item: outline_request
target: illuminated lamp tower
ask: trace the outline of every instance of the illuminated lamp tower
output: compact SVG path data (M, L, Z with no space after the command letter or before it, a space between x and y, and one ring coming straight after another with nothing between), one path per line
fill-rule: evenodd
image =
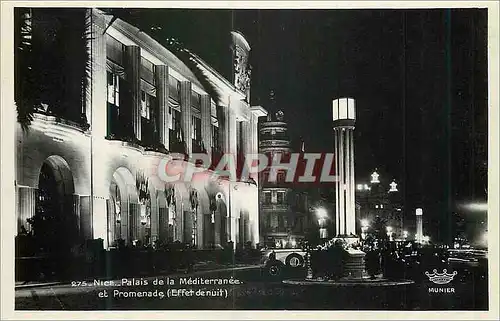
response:
M351 98L340 98L333 101L333 116L335 164L337 180L336 181L336 232L337 236L344 236L355 235L356 231L355 204L354 159L354 139L355 117L355 100Z
M423 241L423 224L422 220L423 212L422 208L417 208L416 211L416 242L418 243L422 243Z

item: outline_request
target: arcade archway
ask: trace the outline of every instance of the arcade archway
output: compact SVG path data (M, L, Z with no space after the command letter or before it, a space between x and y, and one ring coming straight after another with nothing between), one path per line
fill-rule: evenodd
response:
M121 167L114 172L109 189L109 198L107 201L107 230L108 244L115 246L124 245L137 238L136 231L139 212L138 209L138 196L135 179L131 172L127 168Z
M78 221L74 209L74 185L72 173L67 162L61 156L53 155L44 160L40 170L36 200L35 215L27 221L31 224L31 226L37 245L42 252L53 253L67 253L79 240Z

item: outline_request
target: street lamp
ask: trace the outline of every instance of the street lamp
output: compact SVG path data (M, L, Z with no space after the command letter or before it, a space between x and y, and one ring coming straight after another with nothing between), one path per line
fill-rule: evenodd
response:
M322 238L323 239L328 237L327 232L327 230L325 226L325 222L328 217L327 210L321 207L319 207L315 209L315 212L318 219L319 230L320 238Z
M390 241L392 241L392 234L393 228L391 226L387 226L386 229L387 233L387 237L388 236Z
M356 187L357 190L360 191L368 191L372 189L367 185L369 184L357 184Z
M393 180L390 185L390 189L389 191L390 193L394 192L398 192L397 186L398 184Z
M404 230L406 231L403 231L403 238L406 239L407 239L409 235L408 231Z
M375 171L371 174L371 183L374 184L380 183L379 178L380 175Z
M366 238L366 233L369 227L369 221L366 219L361 219L361 236L363 240Z

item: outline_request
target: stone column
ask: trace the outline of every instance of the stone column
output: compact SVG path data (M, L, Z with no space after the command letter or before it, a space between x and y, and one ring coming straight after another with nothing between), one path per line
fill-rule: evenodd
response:
M83 240L92 239L93 237L92 221L91 202L91 197L87 195L88 196L80 196L80 201L79 199L80 205L80 223L79 221L80 229L80 235Z
M79 237L81 238L82 234L81 229L81 214L80 210L81 210L80 200L80 196L76 194L74 194L73 196L72 194L71 200L72 212L74 213L77 226L78 236Z
M155 74L156 80L157 95L158 109L158 130L160 143L163 144L166 149L169 149L169 130L168 117L169 107L168 103L169 97L169 79L168 66L164 65L157 65Z
M17 213L18 211L17 218L18 225L17 227L17 231L20 231L21 225L25 227L27 231L31 231L31 225L27 223L27 220L35 215L36 197L36 188L31 187L27 186L17 186L17 199L18 205Z
M92 68L91 75L91 95L87 95L87 102L86 115L91 125L92 135L94 137L105 138L107 131L107 110L106 106L107 102L106 53L106 34L103 34L106 24L103 15L94 10L93 13L93 17L91 35L91 64Z
M126 244L130 244L131 241L130 236L129 227L130 229L129 221L130 221L129 217L130 209L130 204L129 200L122 200L121 203L121 214L120 233L121 237L125 242Z
M345 207L346 214L345 218L346 222L345 223L346 229L345 234L350 235L352 231L350 229L352 209L351 203L350 184L351 172L350 174L351 168L350 163L351 159L351 155L350 151L351 147L350 140L350 131L346 129L344 133L345 153L346 160L345 165L345 174L344 185L346 201L346 209Z
M125 55L125 75L130 97L130 106L131 110L125 112L130 113L135 136L137 139L141 140L141 101L140 78L140 46L126 46Z
M252 154L256 154L258 151L258 117L255 115L251 114L251 152Z
M214 212L214 225L213 223L214 231L214 243L217 245L221 245L221 226L222 228L221 221L222 221L221 216L222 215L220 208L220 202L219 200L217 205L218 209Z
M237 136L236 132L237 128L236 123L236 114L231 105L228 109L228 150L231 155L235 156L237 151Z
M349 162L350 170L350 179L349 190L351 202L350 224L349 225L349 233L356 234L356 225L355 190L355 183L354 176L355 178L354 165L354 132L351 128L349 131L350 143L349 141L350 147L350 164Z
M228 133L229 127L229 107L225 106L219 106L220 110L220 113L218 113L219 129L220 141L223 154L224 153L228 153L229 151L229 135L228 137L229 131Z
M251 151L251 129L249 120L242 122L242 144L241 149L244 155L249 154Z
M151 208L150 227L151 243L155 242L154 241L159 239L160 213L160 211L158 193L160 191L153 191L155 192L150 191L151 199L152 197Z
M335 183L335 232L335 236L339 235L340 227L340 214L339 216L340 210L340 157L339 138L338 129L334 129L334 145L335 169L335 173L337 177L337 181Z
M192 154L191 126L191 82L184 81L180 83L181 98L180 96L181 112L181 123L183 134L184 139L186 146L186 151L188 155Z
M129 241L131 242L134 240L140 240L140 214L141 210L140 208L140 204L129 203L129 216L128 214L129 222L128 230L130 231L130 237Z
M204 146L207 151L209 156L211 155L212 143L212 139L211 116L211 100L209 95L201 95L201 112L202 116L201 121L201 131L202 139Z
M108 248L107 225L108 227L107 208L106 199L101 196L95 196L95 194L93 198L92 211L93 211L92 218L93 235L93 239L99 239L99 238L103 239L104 248Z
M344 163L345 158L344 147L344 134L345 134L344 130L340 129L339 132L339 137L340 141L339 146L339 159L340 181L339 187L340 197L339 201L340 207L340 226L338 231L339 235L345 235L345 216L346 212L345 205L345 176L344 172L345 168Z

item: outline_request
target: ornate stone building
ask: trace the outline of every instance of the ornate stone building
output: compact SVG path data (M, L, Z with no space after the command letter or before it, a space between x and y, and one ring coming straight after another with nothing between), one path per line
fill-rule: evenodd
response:
M234 59L234 80L227 80L195 54L190 54L189 61L184 61L165 44L148 35L149 30L141 30L121 19L97 9L85 9L85 29L90 36L85 44L88 51L88 60L73 59L58 76L62 78L80 63L88 65L88 84L79 104L72 104L62 113L56 101L45 101L41 98L33 113L33 119L25 132L19 124L17 131L17 152L16 195L18 228L30 231L32 227L28 219L51 212L65 223L58 227L72 232L74 244L91 239L102 239L106 249L115 246L119 240L129 244L151 244L156 241L189 243L198 248L226 245L230 241L236 244L259 243L258 188L255 181L231 180L213 176L189 182L168 183L160 178L167 168L159 166L179 157L184 167L193 162L192 153L205 153L212 157L222 154L258 153L258 117L266 115L264 108L250 106L250 67L247 62L251 46L239 32L232 32ZM64 29L61 23L69 9L31 9L22 13L33 43L32 47L48 45L49 50L42 50L46 60L51 59L51 40L70 43L80 35ZM214 94L193 70L192 65L198 68L218 94L220 101L214 101ZM59 89L64 92L71 84L69 78ZM27 75L19 72L17 82Z
M309 211L307 197L307 193L299 192L294 189L293 183L289 182L285 182L286 171L278 171L276 179L269 179L270 172L268 168L261 173L260 198L261 243L269 247L286 248L295 247L299 246L299 242L305 237L305 230L308 225ZM284 119L284 114L281 110L274 115L268 114L266 121L260 122L260 129L259 148L260 152L266 154L270 160L277 154L281 154L283 159L285 159L285 155L292 152L290 141L287 130L287 124Z

